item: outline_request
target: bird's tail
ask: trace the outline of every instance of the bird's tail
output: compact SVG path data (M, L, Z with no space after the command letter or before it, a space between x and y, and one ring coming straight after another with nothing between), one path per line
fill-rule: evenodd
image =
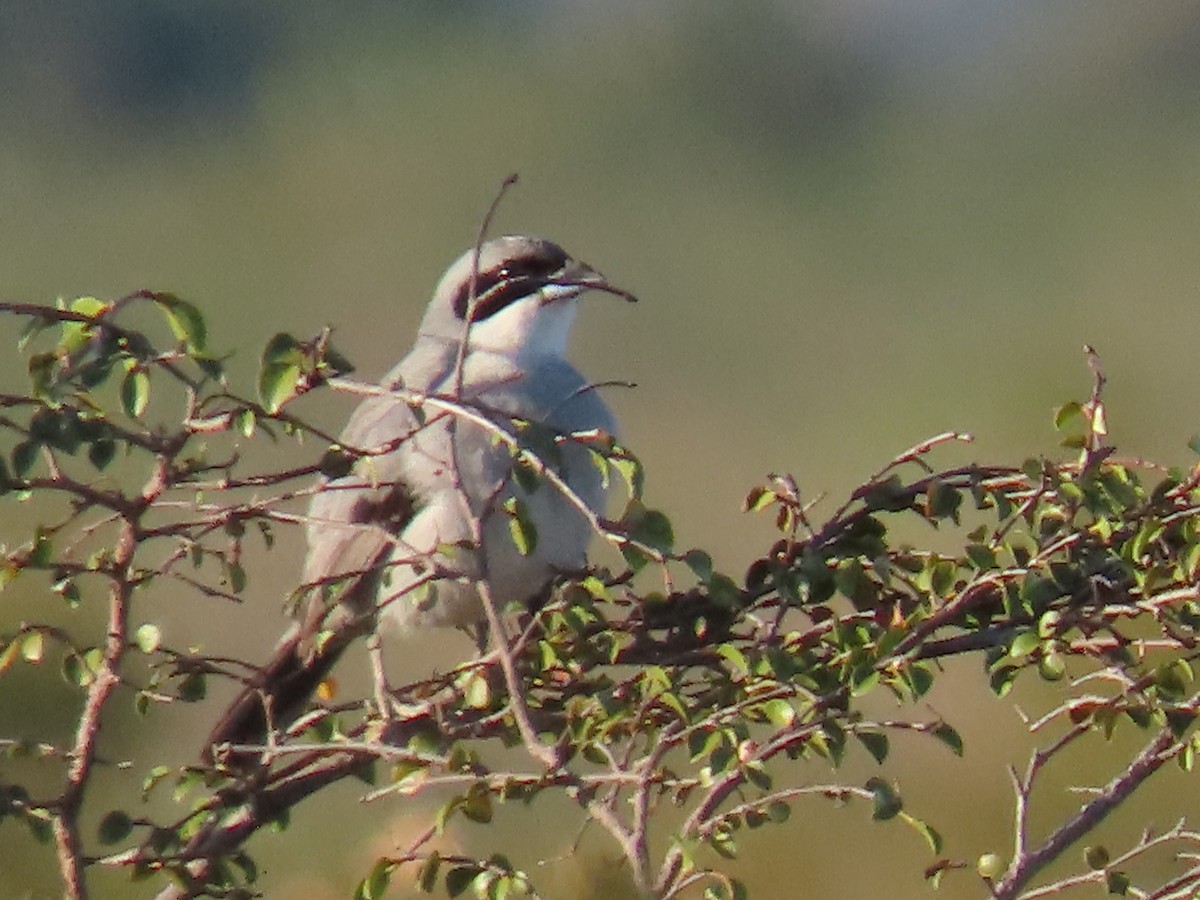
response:
M300 628L296 627L281 641L270 659L235 699L216 723L204 744L203 756L210 763L217 755L216 750L222 745L264 745L271 731L285 728L298 718L349 642L333 638L317 649L307 648Z

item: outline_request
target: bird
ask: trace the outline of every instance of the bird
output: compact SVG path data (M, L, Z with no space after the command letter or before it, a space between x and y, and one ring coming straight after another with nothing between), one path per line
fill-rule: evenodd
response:
M560 574L583 571L595 519L604 512L608 482L585 440L615 439L618 423L596 388L565 357L580 297L591 290L637 299L549 240L525 235L507 235L486 240L457 258L435 287L412 348L355 409L339 438L351 470L321 477L308 506L302 588L308 594L298 617L214 727L205 745L206 758L230 745L261 745L268 735L298 719L345 649L374 630L412 640L429 628L470 628L484 622L482 581L495 608L539 602ZM498 429L520 440L521 428L543 431L541 460L559 476L560 486L517 479L512 445L498 438ZM512 529L516 502L531 529L526 546L519 546Z

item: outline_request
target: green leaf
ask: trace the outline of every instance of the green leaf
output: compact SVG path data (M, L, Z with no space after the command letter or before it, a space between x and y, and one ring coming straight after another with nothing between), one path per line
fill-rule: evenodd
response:
M24 821L31 834L38 843L45 844L49 843L53 836L53 832L51 816L48 810L42 807L34 807L25 810Z
M58 345L58 350L63 357L73 357L82 350L92 338L95 332L95 327L92 323L68 321L63 321L60 326L62 337ZM99 316L111 308L109 304L94 297L81 297L71 302L68 306L69 311L92 317Z
M1089 869L1094 871L1101 870L1108 866L1111 858L1108 849L1102 845L1090 845L1084 848L1084 860Z
M55 395L55 382L59 361L54 353L42 353L31 356L28 361L27 369L31 384L33 396L49 400Z
M711 579L713 572L713 562L711 556L702 550L694 549L686 551L682 559L698 580L705 582Z
M267 343L262 354L258 385L259 396L265 408L271 413L275 413L296 394L302 371L304 358L301 343L288 333L277 333Z
M83 665L79 656L73 652L64 654L61 666L63 677L71 685L82 687L87 687L91 680L90 674Z
M971 543L965 549L967 558L976 569L983 571L990 571L997 568L998 562L995 552L988 547L977 543Z
M1106 878L1105 878L1107 893L1114 895L1124 896L1127 895L1131 884L1129 877L1123 872L1115 870L1106 873Z
M264 366L260 372L259 385L259 396L268 413L277 414L283 406L297 395L299 383L302 371L299 365L281 365L277 366Z
M150 379L148 373L144 370L137 367L127 372L122 380L119 391L122 408L129 417L135 419L141 419L148 405L150 390Z
M463 680L459 682L459 687L462 692L463 700L467 707L471 709L488 709L493 703L493 694L490 682L486 674L478 670L471 670L464 674Z
M981 877L992 879L999 877L1004 872L1004 863L1002 858L998 854L992 853L985 853L978 857L976 865L976 870Z
M932 734L935 738L947 745L957 756L962 757L964 753L964 747L962 738L957 731L953 727L943 721L933 729Z
M67 307L69 311L92 317L101 316L112 308L109 302L90 296L84 296L72 300ZM69 324L83 324L81 323L65 323Z
M524 494L529 495L536 493L542 486L543 480L532 460L523 455L514 460L510 474L514 483ZM537 457L544 460L544 456Z
M386 894L390 881L391 874L394 867L390 861L385 859L377 860L370 873L359 885L356 892L356 898L363 900L381 900Z
M5 646L0 647L0 675L6 672L13 665L20 653L21 643L19 640L12 640Z
M509 518L509 532L515 548L521 556L528 556L535 551L538 538L537 529L530 514L528 506L519 497L509 497L501 505Z
M45 647L44 636L41 631L32 631L27 634L21 642L21 654L24 660L35 665L43 660Z
M1182 738L1196 720L1196 714L1186 710L1178 709L1165 711L1165 717L1167 725L1177 738Z
M469 888L480 870L477 866L457 866L447 871L445 882L446 893L451 897L459 896Z
M73 578L67 577L61 579L53 584L52 588L69 606L73 608L77 607L81 599L81 593L77 584Z
M864 732L855 732L855 737L861 742L877 763L883 764L889 753L890 743L886 734L878 732Z
M903 807L902 799L894 787L879 777L873 777L867 781L865 786L873 794L873 818L878 821L885 821L893 818L901 812Z
M996 668L989 677L990 686L996 696L1002 698L1010 691L1019 671L1018 667L1010 665L1006 665Z
M245 437L249 438L253 436L256 424L256 417L254 411L248 408L240 410L233 415L233 424L236 430Z
M939 832L922 820L911 816L906 815L905 819L910 826L914 828L925 840L934 854L941 854L943 846L943 839Z
M776 698L763 704L762 709L769 722L777 727L785 728L791 725L795 721L796 713L790 702L783 698Z
M135 645L144 653L149 654L154 652L159 648L161 641L161 633L159 627L153 623L147 622L138 627L135 633Z
M631 537L641 543L661 552L669 553L674 543L673 528L667 516L661 512L646 507L638 501L631 501L627 507L623 520Z
M171 294L161 293L154 295L154 302L162 311L173 334L192 354L207 354L207 327L201 313L194 305Z
M962 499L961 493L956 489L935 478L930 481L926 494L926 504L925 515L930 518L951 518L957 521L958 511L961 505Z
M102 438L91 443L88 448L88 460L98 471L102 471L110 464L116 453L117 445L115 441L107 438Z
M855 557L841 562L834 574L834 581L838 591L858 608L861 609L873 604L878 598L878 586L867 574L861 561Z
M752 488L744 499L742 507L744 512L759 512L769 507L778 500L778 495L773 491L763 486L757 486Z
M1066 660L1063 654L1056 652L1050 652L1043 655L1038 661L1038 670L1043 680L1051 682L1059 681L1065 676L1067 667Z
M1035 631L1028 631L1020 634L1013 641L1009 649L1009 656L1019 659L1028 656L1037 650L1041 644L1041 639Z
M186 675L181 682L178 688L178 696L181 701L186 703L199 702L206 698L207 690L207 682L203 673L193 672Z
M13 472L16 477L21 478L25 477L39 457L39 443L33 440L21 441L13 447L11 456Z
M933 687L934 677L928 666L918 663L912 663L904 669L904 675L915 697L922 697Z
M456 795L447 800L437 811L435 817L435 825L439 834L444 832L452 816L462 807L465 802L465 798L461 795Z
M320 474L328 479L333 480L347 476L353 471L356 459L354 455L337 446L331 446L322 456L318 463Z
M133 823L128 814L119 810L114 810L106 814L101 821L98 828L99 841L103 844L113 844L123 840L132 832Z
M424 893L432 893L436 886L441 860L439 854L434 850L422 865L417 875L417 884Z
M226 576L230 591L235 594L242 593L246 585L247 578L244 567L239 563L228 563L226 566Z
M706 585L709 595L709 599L716 605L726 610L735 611L741 609L744 601L742 592L734 581L728 576L718 572L709 579Z
M1054 426L1056 430L1063 431L1070 427L1077 429L1085 427L1083 408L1079 403L1073 401L1056 408L1054 415Z
M721 731L697 731L688 736L688 746L690 759L694 762L712 753L720 746L727 746L726 736Z
M721 856L727 859L736 859L738 854L736 844L732 836L732 831L727 823L722 823L709 837L710 846Z
M1061 612L1057 610L1051 610L1046 612L1039 618L1037 628L1037 635L1042 639L1049 639L1055 637L1058 632L1062 618Z
M143 798L147 795L171 773L170 768L164 765L159 765L152 768L143 779L142 786Z
M717 645L716 651L729 665L733 675L741 678L749 673L749 664L745 656L740 649L733 645L728 643Z
M855 667L850 673L850 686L852 696L857 697L865 696L877 686L880 680L880 673L870 663L864 663Z
M906 489L902 480L899 475L890 475L885 480L871 483L863 493L863 501L872 509L893 512L901 512L909 508L912 502L911 493Z
M745 884L735 879L725 877L724 881L706 887L703 896L703 900L749 900L749 893Z
M641 497L644 485L644 471L640 462L626 448L615 445L607 457L608 464L625 480L632 499L637 499Z

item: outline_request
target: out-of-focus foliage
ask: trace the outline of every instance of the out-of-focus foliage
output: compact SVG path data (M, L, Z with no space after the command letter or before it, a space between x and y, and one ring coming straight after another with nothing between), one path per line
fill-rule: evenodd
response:
M53 851L67 896L83 897L95 868L125 869L136 879L172 876L164 896L230 896L255 885L259 872L245 841L346 777L364 779L375 802L403 804L432 791L441 797L425 832L379 857L354 896L382 897L398 869L427 892L538 897L536 859L445 851L434 840L463 821L502 830L513 808L563 798L610 842L632 885L647 896L745 898L748 888L726 868L762 826L786 829L794 807L820 817L819 799L865 804L864 831L907 823L927 844L926 877L995 897L1040 896L1095 882L1117 892L1200 886L1200 869L1183 857L1168 878L1138 869L1141 857L1164 845L1185 851L1199 839L1183 820L1117 851L1092 843L1079 874L1047 879L1045 869L1096 829L1166 764L1193 769L1200 698L1192 668L1200 623L1200 470L1165 470L1120 456L1110 442L1099 358L1088 348L1093 393L1056 411L1063 457L935 469L928 457L970 437L949 432L915 446L886 465L822 520L814 522L793 478L779 474L747 494L746 510L773 516L779 536L740 579L718 571L706 550L676 548L672 522L644 502L642 466L604 434L546 435L518 421L494 433L513 452L513 476L528 490L567 490L552 476L556 442L580 440L630 497L620 520L595 519L598 535L622 550L626 566L562 582L550 604L493 635L490 650L439 676L315 708L259 749L261 763L246 766L246 749L217 748L216 762L179 767L141 760L141 793L173 793L175 813L145 816L135 795L106 811L86 810L90 786L113 760L106 723L128 701L148 721L175 704L203 702L213 678L245 681L253 666L163 641L156 598L164 582L213 604L238 598L255 575L241 563L247 539L273 546L277 528L303 521L291 508L311 479L345 455L384 451L345 447L301 467L246 472L242 449L257 438L330 437L289 411L295 399L327 384L359 391L326 331L309 342L277 334L262 353L257 400L229 384L199 308L169 293L141 292L113 301L87 297L54 307L0 306L27 364L28 386L0 393L6 447L0 482L4 505L28 516L26 540L3 551L3 583L35 579L47 612L0 634L0 675L54 664L80 699L73 742L53 745L17 730L0 736L8 759L36 759L38 788L5 777L1 814ZM951 657L970 657L1001 705L1017 682L1033 678L1052 699L1049 712L1029 726L1039 746L1014 780L1013 853L985 853L974 863L945 855L942 833L907 804L888 767L893 739L911 733L958 755L965 751L951 708L932 716L921 706ZM1142 737L1077 813L1034 836L1028 817L1043 772L1075 745L1108 743L1128 731ZM908 518L933 526L937 550L894 540L894 525ZM458 416L474 414L459 398L411 396L408 402ZM859 784L836 776L854 756L874 762L878 772ZM55 605L105 612L67 626L52 623ZM157 338L128 324L144 306L162 318ZM512 511L518 548L538 540ZM898 714L882 717L873 702L881 693L894 699Z

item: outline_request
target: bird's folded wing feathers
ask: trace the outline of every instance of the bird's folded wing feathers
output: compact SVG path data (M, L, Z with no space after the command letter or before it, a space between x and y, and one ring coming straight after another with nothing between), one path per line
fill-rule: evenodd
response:
M372 573L415 512L416 502L409 486L400 479L403 466L400 449L376 456L366 455L357 461L351 474L321 483L309 504L307 526L309 551L305 559L302 582L313 594L306 622L312 618L313 607L327 605L323 594L333 598L346 595L355 582ZM385 444L377 435L388 434L392 439L409 437L421 427L409 406L389 397L376 397L362 403L352 416L341 438L347 447L368 452Z

